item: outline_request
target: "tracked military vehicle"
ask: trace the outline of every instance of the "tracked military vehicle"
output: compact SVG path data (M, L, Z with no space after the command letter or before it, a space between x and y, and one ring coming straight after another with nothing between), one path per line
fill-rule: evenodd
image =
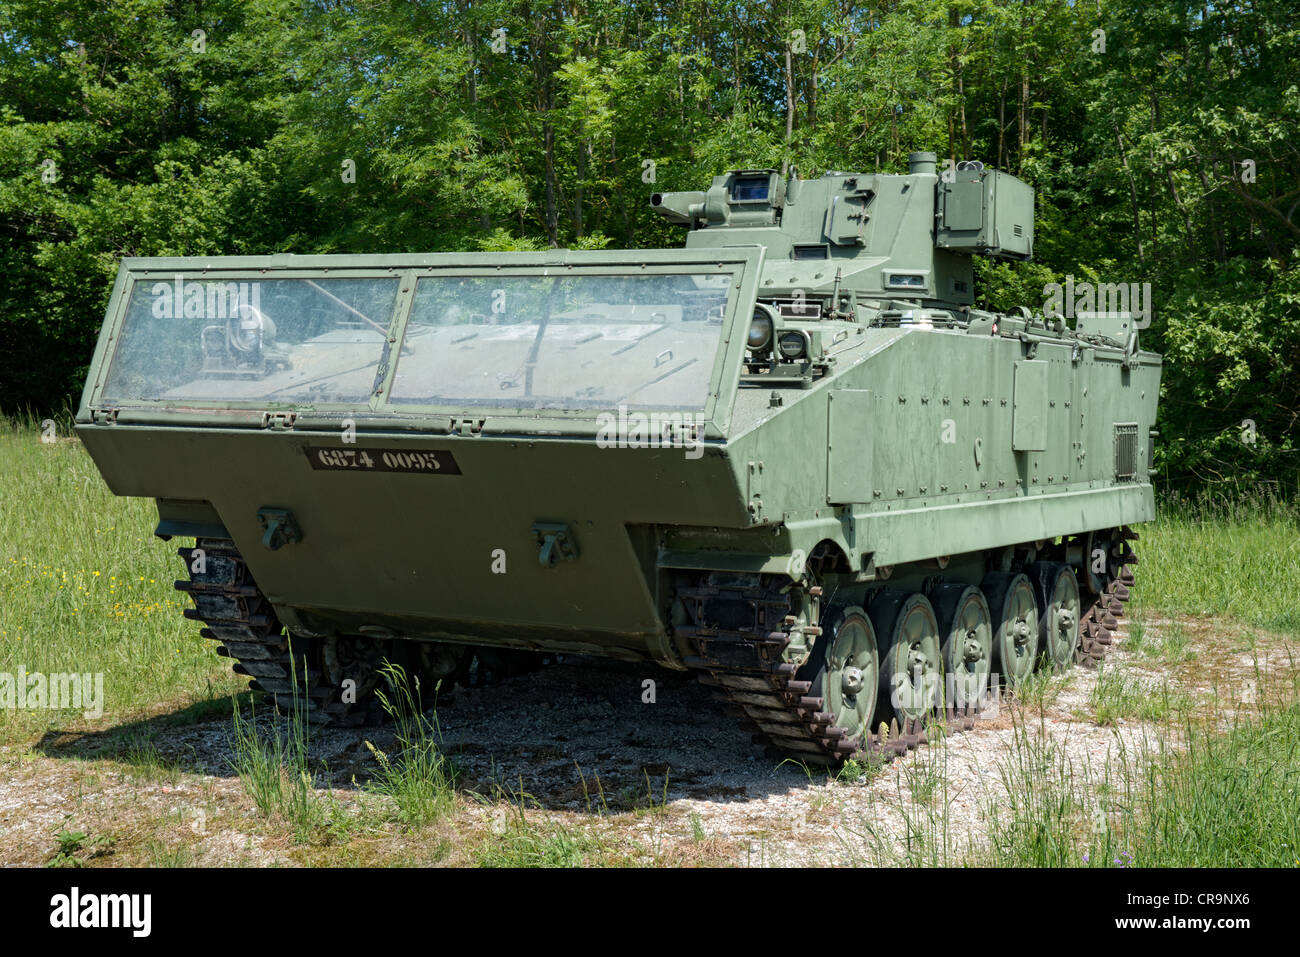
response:
M542 654L583 653L696 672L770 747L809 763L835 765L857 754L906 750L936 718L969 725L991 688L1013 687L1033 671L1101 657L1133 581L1132 525L1152 519L1151 446L1161 359L1141 349L1131 312L1080 315L1074 325L1025 309L1001 315L975 308L973 255L1029 259L1034 235L1032 189L1014 177L971 163L940 176L933 154L916 153L905 175L830 172L815 179L748 169L717 176L707 191L652 195L652 208L687 231L684 249L517 253L126 259L121 265L76 422L80 436L114 493L157 499L157 536L182 539L192 616L253 685L285 705L300 697L316 720L349 723L372 717L382 661L398 661L426 687L506 672Z

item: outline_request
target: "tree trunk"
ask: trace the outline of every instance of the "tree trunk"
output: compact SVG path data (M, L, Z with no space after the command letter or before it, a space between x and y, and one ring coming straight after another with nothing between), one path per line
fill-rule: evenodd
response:
M467 28L463 33L462 37L469 51L468 78L468 90L471 112L475 126L475 137L477 145L477 153L480 158L484 152L484 142L479 129L478 97L477 90L477 62L474 53L474 39ZM491 231L492 226L490 214L485 210L481 210L479 214L479 225L485 234ZM462 17L464 11L462 6Z
M971 141L965 105L964 76L959 73L959 108L960 114L962 158L970 158L971 150Z
M545 188L545 202L546 230L551 247L558 247L558 209L556 195L556 176L554 162L554 130L549 118L544 124Z
M733 117L739 113L742 100L742 47L740 33L737 29L733 46L733 90Z
M785 50L785 84L786 106L785 141L788 163L788 149L792 138L795 114L795 104L793 70L792 51L788 41Z
M1172 198L1176 207L1183 216L1185 228L1185 235L1190 260L1194 262L1196 258L1195 238L1190 214L1182 201L1177 187L1172 168L1166 168L1167 179Z
M1198 163L1198 175L1206 195L1206 210L1215 247L1216 260L1221 263L1226 262L1226 251L1224 231L1216 213L1216 205L1211 195L1213 191L1210 179L1207 175L1203 163Z
M999 120L998 131L998 137L997 160L996 168L1001 169L1005 169L1004 155L1005 113L1005 97L1006 87L1004 82L999 88L998 111Z
M815 129L817 118L818 76L822 40L819 38L810 68L809 81L809 94L806 113L806 127L810 130Z
M1018 113L1019 136L1018 149L1017 172L1023 172L1024 155L1029 139L1028 116L1029 90L1029 78L1027 72L1023 72L1021 80L1021 90Z
M621 222L626 240L625 245L631 247L634 243L634 236L628 206L628 194L633 191L617 187L615 194L618 198L619 213ZM616 134L611 132L610 145L610 154L612 177L614 183L622 183L622 176L618 153Z
M545 199L545 227L548 240L552 247L558 247L558 221L557 180L555 166L554 126L550 116L554 106L554 88L550 60L548 40L554 21L549 21L545 18L539 18L536 22L537 30L534 35L539 49L541 109L544 117L543 128Z
M572 219L576 236L580 238L584 235L584 213L583 209L584 191L584 186L588 168L588 159L591 149L591 138L583 136L578 149L576 179Z
M1158 101L1155 88L1153 85L1150 94L1151 111L1149 115L1149 129L1151 146L1149 152L1149 158L1150 168L1155 169L1154 144L1156 140L1156 130L1159 122L1158 113ZM1159 262L1160 257L1157 208L1154 186L1149 185L1150 206L1152 238L1152 259Z
M1135 240L1137 244L1137 251L1139 260L1145 260L1145 255L1140 222L1140 212L1135 179L1129 163L1121 132L1116 123L1115 127L1122 164L1129 181Z

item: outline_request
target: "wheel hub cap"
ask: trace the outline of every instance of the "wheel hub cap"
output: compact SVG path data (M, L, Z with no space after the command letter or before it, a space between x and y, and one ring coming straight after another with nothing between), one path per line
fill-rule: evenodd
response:
M1030 630L1027 623L1024 619L1019 619L1013 627L1012 632L1016 646L1023 646L1028 642L1030 635Z
M1062 636L1068 638L1075 628L1075 618L1073 613L1070 609L1066 608L1060 611L1058 618L1058 627Z
M841 685L843 693L847 696L855 696L862 691L864 684L863 673L859 668L852 666L848 666L843 669Z

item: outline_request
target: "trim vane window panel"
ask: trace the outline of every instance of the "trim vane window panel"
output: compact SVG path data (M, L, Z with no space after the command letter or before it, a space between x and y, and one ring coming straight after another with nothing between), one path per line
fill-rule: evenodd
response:
M727 304L730 277L684 274L541 276L435 276L419 278L390 396L391 403L566 410L628 408L702 410L707 401Z

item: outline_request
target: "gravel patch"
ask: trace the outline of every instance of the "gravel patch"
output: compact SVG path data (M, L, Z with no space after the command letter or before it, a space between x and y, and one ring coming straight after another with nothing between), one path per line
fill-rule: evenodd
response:
M1165 724L1120 717L1100 727L1091 708L1099 672L1077 667L1046 682L1030 701L1005 700L997 716L980 720L973 731L944 737L856 781L765 756L692 675L585 657L567 657L558 663L492 687L456 690L436 709L444 750L454 764L465 801L452 827L461 835L501 834L521 806L530 822L612 835L638 860L692 863L691 849L707 849L701 860L761 866L926 863L959 863L986 848L996 832L992 815L1002 814L1022 780L1014 774L1018 761L1049 761L1082 805L1104 821L1107 808L1095 794L1096 783L1122 765L1135 767L1162 747L1178 746ZM163 715L100 731L48 734L33 752L0 747L0 863L40 861L55 844L53 836L67 817L172 822L166 846L181 844L193 863L281 864L293 859L255 833L256 813L231 769L230 720L220 717L182 727L170 726ZM1274 670L1295 673L1285 644L1260 649L1214 633L1202 621L1144 620L1143 646L1159 641L1162 628L1184 627L1202 658L1219 649L1214 677L1192 663L1175 667L1125 648L1123 628L1103 667L1153 693L1167 684L1210 714L1221 707L1224 682L1256 680ZM325 767L320 780L346 804L375 767L366 741L388 751L394 745L390 729L314 729L310 751ZM122 772L122 735L134 735L154 749L168 768L161 781Z

